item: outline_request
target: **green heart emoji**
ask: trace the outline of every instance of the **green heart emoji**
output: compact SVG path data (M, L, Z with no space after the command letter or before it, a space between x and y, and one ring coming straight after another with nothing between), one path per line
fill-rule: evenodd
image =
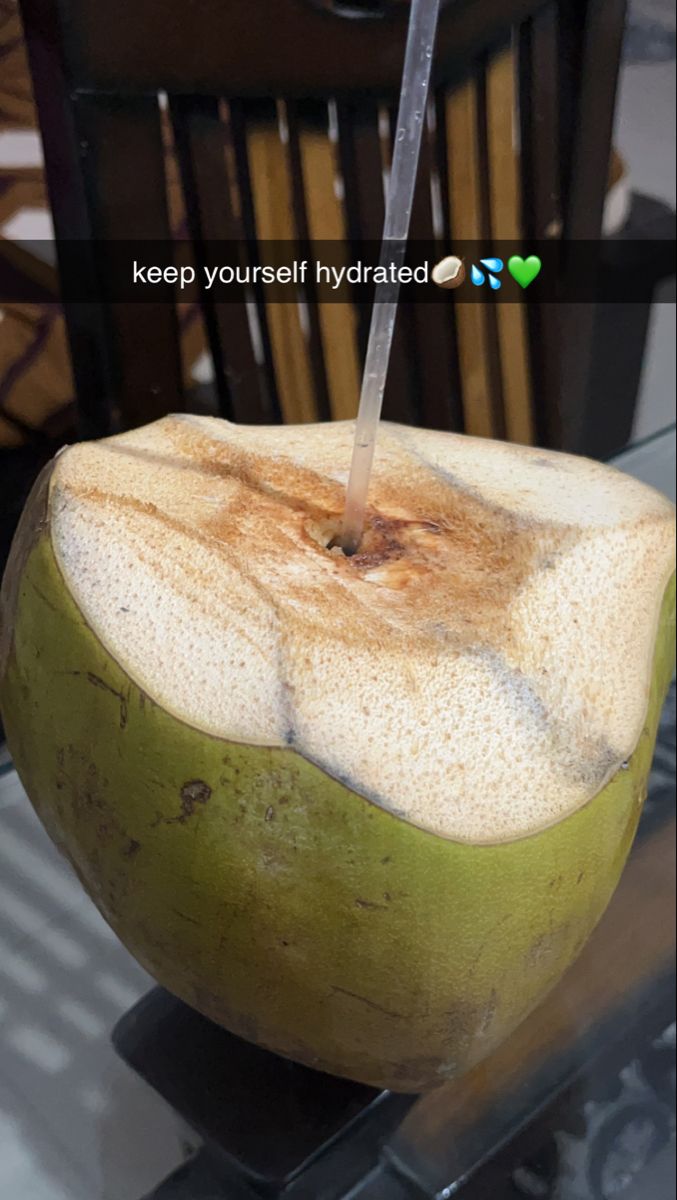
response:
M532 255L525 259L520 256L515 255L510 258L507 265L510 274L521 287L525 289L535 280L540 273L542 266L542 262L539 256Z

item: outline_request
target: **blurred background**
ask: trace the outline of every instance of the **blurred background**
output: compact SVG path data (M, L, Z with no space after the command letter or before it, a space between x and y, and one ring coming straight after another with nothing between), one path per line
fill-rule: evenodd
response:
M191 6L154 0L103 6L88 0L0 0L0 262L40 291L39 302L0 301L0 572L26 495L41 466L67 441L114 432L182 408L256 422L345 418L355 415L368 321L366 306L318 305L305 293L296 305L270 305L254 294L246 310L202 303L133 305L60 303L66 268L53 238L175 237L199 259L213 239L244 237L253 256L258 240L312 236L358 242L380 236L402 44L402 0L285 0L277 5L199 2ZM671 0L606 1L451 0L444 8L414 222L415 237L438 239L442 251L461 238L583 238L595 245L602 269L623 277L623 243L652 245L652 277L641 302L577 306L411 306L400 313L384 413L390 419L581 452L609 460L675 497L675 282L656 243L675 240L675 9ZM674 689L666 707L645 821L622 888L591 947L535 1023L469 1081L415 1108L364 1184L324 1184L309 1196L412 1200L423 1197L662 1200L674 1194L674 839ZM196 1152L198 1136L115 1055L109 1037L114 1024L152 985L89 905L34 818L10 762L0 731L0 1197L5 1200L138 1200ZM208 1172L182 1178L161 1196L191 1200L237 1198Z

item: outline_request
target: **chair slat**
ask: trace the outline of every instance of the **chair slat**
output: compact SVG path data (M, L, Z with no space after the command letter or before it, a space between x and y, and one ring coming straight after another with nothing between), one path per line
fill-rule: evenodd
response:
M408 306L416 381L415 385L421 422L428 428L450 430L459 428L458 394L453 395L452 354L451 303L445 304L441 294L434 302L412 304ZM431 180L435 161L435 143L436 131L427 125L423 138L417 183L411 217L410 236L412 241L418 240L432 244L436 241L433 220ZM448 252L441 239L438 248L440 259Z
M486 82L489 168L492 234L496 240L521 240L521 192L518 170L518 157L515 133L516 113L516 55L511 48L498 53L489 64ZM524 306L520 302L496 305L506 435L510 441L532 445L534 438L528 336Z
M490 118L488 108L488 75L490 56L486 53L480 56L475 72L477 95L477 139L479 170L480 213L483 246L489 244L493 250L491 170L490 155ZM484 311L487 364L489 383L488 403L492 414L493 437L502 439L506 437L506 426L504 406L500 343L498 325L498 303L488 303L482 306Z
M258 115L248 121L246 140L251 176L252 192L258 239L263 242L294 242L298 235L294 218L293 187L288 151L282 139L275 103L270 101L265 121ZM296 303L275 302L266 304L266 309L280 406L284 420L289 423L312 422L318 419L313 376L308 351L308 337L303 325L301 311Z
M368 102L359 106L342 102L337 105L339 149L344 191L345 217L354 262L362 257L361 243L367 241L376 244L382 238L385 208L383 173L383 147L379 131L379 116L377 104ZM407 424L414 420L412 361L407 347L404 310L400 305L394 336L382 414L386 419ZM358 333L361 361L364 362L371 316L371 303L357 305Z
M434 160L436 172L435 184L438 192L437 198L440 206L439 219L441 223L441 251L443 256L453 250L454 241L451 224L450 177L448 163L447 114L448 92L440 87L434 95L435 117ZM458 337L458 308L452 293L447 310L450 357L448 365L452 411L452 429L464 432L465 423Z
M232 191L227 162L225 132L217 100L203 97L174 97L170 103L194 254L200 268L219 266L218 242L242 241L242 227L233 208ZM264 363L258 362L254 350L246 307L240 304L215 304L209 291L203 286L201 300L215 373L215 381L222 416L249 423L258 423L273 419Z
M626 0L588 0L580 40L580 85L571 145L571 184L567 194L564 221L564 235L572 241L584 238L589 244L588 264L592 265L592 255L599 261L604 206L608 182L609 164L618 74L625 24ZM590 368L592 357L596 307L592 304L570 304L562 307L560 315L562 355L561 360L561 446L575 453L585 451L586 414ZM576 263L570 261L567 271L576 271Z
M37 0L22 7L21 16L41 131L45 165L45 177L54 224L61 279L68 282L68 255L64 256L61 248L71 239L84 239L90 253L79 252L79 268L91 285L96 280L97 272L90 241L91 225L84 185L74 113L63 55L57 52L61 35L58 11L51 0ZM77 429L81 437L104 437L115 431L113 407L115 388L110 326L100 306L64 304L64 315L69 341L73 379L77 398Z
M520 34L520 48L521 88L520 92L524 228L527 238L538 239L557 236L561 233L559 106L561 68L558 39L558 12L556 3L551 3L523 25Z
M523 230L528 241L561 236L563 198L561 186L560 162L561 156L559 98L562 93L562 72L564 68L559 50L558 6L554 2L523 24L519 37L521 172L523 183ZM538 443L557 448L561 443L561 326L559 305L545 304L529 307L528 317L532 386L540 401L533 411Z
M341 256L347 266L350 260L345 213L340 196L341 179L336 143L329 137L328 114L326 130L306 128L301 129L299 144L309 235L312 242L336 242L336 265L340 265L338 253L340 245L345 243L345 251ZM360 366L357 336L357 315L354 306L341 303L320 303L318 310L324 358L326 366L331 416L337 420L352 419L356 416L360 387Z
M298 258L306 258L311 236L308 211L309 195L305 185L303 144L314 135L319 124L319 140L327 141L327 105L321 102L278 101L278 114L287 139L292 191L292 200L295 226L298 239ZM303 296L305 325L309 362L313 377L316 411L318 420L329 420L331 415L327 371L321 319L317 302L317 288L312 273L308 272L300 290ZM311 174L311 195L314 180ZM316 184L321 187L319 175ZM316 166L320 169L322 165L318 162Z
M579 88L571 90L577 95L571 144L571 182L567 195L564 232L568 239L598 240L600 236L607 189L619 64L625 27L626 0L586 0L585 4L569 4L570 20L578 19L577 27L580 50ZM585 7L585 22L581 22L581 10Z
M387 419L420 425L425 423L421 405L422 391L421 369L425 366L421 359L422 346L418 336L419 326L414 306L410 304L399 304L394 335L393 352L396 356L396 361L406 368L403 393L390 400L387 383L384 401L384 414ZM384 105L380 109L379 129L385 183L389 181L397 127L397 110L393 107L389 108ZM410 236L414 237L415 210L418 202L419 213L425 210L425 192L427 185L419 165L415 195L411 218ZM405 407L398 411L395 405L404 403Z
M83 172L89 200L93 236L108 241L130 240L169 242L171 238L166 198L164 153L159 106L156 97L114 97L106 95L80 95L75 108ZM126 428L142 425L184 407L178 325L173 285L157 285L159 295L156 303L110 304L108 313L117 357L117 403L120 426ZM105 251L115 257L114 244Z
M256 217L247 139L248 123L244 101L231 99L220 103L220 115L226 131L226 154L230 184L227 200L233 214L236 226L243 241L243 257L246 263L256 267L260 260L257 238ZM277 386L272 346L263 286L256 281L251 290L251 299L248 303L248 315L254 352L264 377L262 389L266 411L270 411L274 424L283 421Z
M489 243L490 233L482 209L481 171L482 163L478 136L480 128L480 80L474 75L448 95L445 112L449 185L450 227L452 238ZM491 365L492 348L486 304L456 302L457 338L460 372L463 383L464 430L473 436L498 437L498 425Z

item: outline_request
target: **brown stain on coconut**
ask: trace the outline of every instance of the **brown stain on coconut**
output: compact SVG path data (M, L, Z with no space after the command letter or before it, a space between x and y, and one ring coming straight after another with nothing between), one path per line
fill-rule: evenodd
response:
M73 494L104 511L137 512L158 526L158 547L162 528L178 533L222 554L268 601L272 597L267 578L271 563L266 548L270 528L275 528L280 548L302 546L310 557L303 579L287 581L287 598L293 603L303 600L305 625L323 628L330 619L335 637L349 643L355 639L356 601L343 584L358 577L367 586L358 603L370 609L371 633L360 620L360 641L389 635L393 643L439 646L441 630L460 645L480 639L491 645L499 615L504 629L511 601L534 571L542 569L540 548L545 525L504 510L446 477L436 477L425 464L408 463L406 478L397 481L375 477L363 539L357 553L349 558L330 544L340 529L344 490L340 484L283 456L259 455L210 438L179 422L169 431L176 456L156 455L104 443L111 453L140 458L208 479L214 477L228 484L221 503L214 506L196 501L189 517L168 492L160 505L93 485L76 487ZM153 569L174 582L175 569L158 554ZM562 528L552 535L562 547L571 535ZM181 571L190 579L196 570L184 560ZM285 599L275 604L290 619ZM440 594L449 600L440 614Z

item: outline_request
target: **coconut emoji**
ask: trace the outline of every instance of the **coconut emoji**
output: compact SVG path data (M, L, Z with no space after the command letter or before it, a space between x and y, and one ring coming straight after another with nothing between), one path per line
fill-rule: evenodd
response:
M364 539L351 558L336 547L353 432L351 423L253 429L206 418L177 416L105 441L73 446L58 456L36 485L17 534L3 584L0 701L11 752L29 798L101 912L134 956L171 992L238 1035L318 1069L406 1092L432 1088L482 1058L525 1018L577 956L616 887L640 816L661 704L671 674L674 636L674 510L661 495L610 468L569 456L385 424L379 435Z

